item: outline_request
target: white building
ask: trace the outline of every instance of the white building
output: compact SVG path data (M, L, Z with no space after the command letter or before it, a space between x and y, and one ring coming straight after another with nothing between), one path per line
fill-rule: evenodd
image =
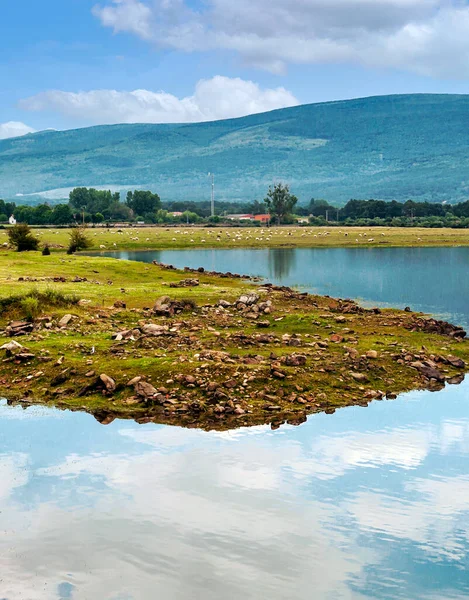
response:
M9 224L12 225L16 225L16 220L12 214L9 219Z

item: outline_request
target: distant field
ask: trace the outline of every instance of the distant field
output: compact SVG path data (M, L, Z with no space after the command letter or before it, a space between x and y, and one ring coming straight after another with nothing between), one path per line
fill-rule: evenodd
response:
M469 230L453 229L387 228L367 228L363 227L343 228L276 227L268 228L157 228L99 229L88 229L88 234L94 244L92 250L101 251L151 249L182 249L194 247L228 248L251 247L335 247L448 246L469 245ZM42 242L50 244L52 250L64 248L68 245L69 229L38 229L34 232L39 236ZM0 245L7 241L7 230L0 231Z

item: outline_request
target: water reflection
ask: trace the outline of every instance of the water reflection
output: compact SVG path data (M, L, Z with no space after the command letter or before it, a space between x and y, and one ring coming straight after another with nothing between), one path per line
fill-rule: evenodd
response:
M296 256L297 258L296 250L293 248L281 249L283 248L272 248L267 251L269 272L271 277L277 280L282 280L288 277L293 269L296 267Z
M326 294L336 297L349 297L370 303L403 308L408 305L414 310L429 312L464 326L469 326L469 317L467 299L469 295L469 279L467 275L469 263L469 247L454 248L295 248L215 250L196 249L173 251L104 253L105 255L148 262L155 260L182 268L186 266L195 268L202 266L214 271L228 271L260 276L282 285L295 286L319 294Z
M116 421L104 429L86 414L6 407L0 408L0 502L2 574L1 596L9 600L81 599L226 598L328 598L464 598L469 592L468 566L469 534L469 478L466 467L469 451L468 382L437 394L413 393L397 401L376 403L367 409L353 408L341 410L333 416L315 415L301 428L285 427L275 433L264 427L217 433Z

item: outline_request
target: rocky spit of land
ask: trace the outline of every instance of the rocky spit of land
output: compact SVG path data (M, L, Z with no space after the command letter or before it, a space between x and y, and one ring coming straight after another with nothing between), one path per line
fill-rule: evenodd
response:
M0 341L0 394L25 406L35 403L91 412L103 425L117 418L132 418L139 422L157 422L209 429L223 429L267 423L276 428L283 423L301 424L309 414L324 411L329 414L341 406L366 405L373 400L393 399L399 393L414 389L438 389L463 381L469 355L466 333L460 328L409 310L367 309L350 300L321 297L266 283L225 290L209 302L200 302L202 287L210 285L199 279L206 275L202 270L188 278L180 271L167 284L168 294L147 301L150 306L134 307L130 296L123 295L104 306L81 298L59 308L42 303L40 314L28 319L18 318L21 311L13 301L4 312ZM168 266L154 265L163 278ZM104 285L90 278L89 285ZM62 283L74 282L64 277ZM170 293L177 289L177 298ZM86 278L78 277L81 285Z

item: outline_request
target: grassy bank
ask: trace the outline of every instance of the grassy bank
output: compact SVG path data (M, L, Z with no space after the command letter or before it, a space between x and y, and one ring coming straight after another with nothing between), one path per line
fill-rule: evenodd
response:
M155 266L98 257L68 256L59 251L46 258L35 252L18 254L6 251L0 252L0 345L10 344L1 351L0 390L10 401L35 402L91 412L104 424L117 417L218 429L263 423L302 422L308 414L389 397L407 390L440 386L461 381L469 358L469 342L460 340L454 330L410 312L390 310L365 310L352 302L301 294L288 289L267 286L255 287L241 280L204 273L186 273ZM162 295L170 298L158 303Z
M94 244L93 249L99 251L151 249L180 249L198 247L222 248L255 247L388 247L452 246L469 245L469 230L448 229L396 228L353 228L338 227L331 228L291 227L253 228L144 227L142 228L103 228L89 229L89 234ZM68 247L69 229L34 229L43 244L48 243L53 251ZM7 242L7 229L0 232L0 246Z

